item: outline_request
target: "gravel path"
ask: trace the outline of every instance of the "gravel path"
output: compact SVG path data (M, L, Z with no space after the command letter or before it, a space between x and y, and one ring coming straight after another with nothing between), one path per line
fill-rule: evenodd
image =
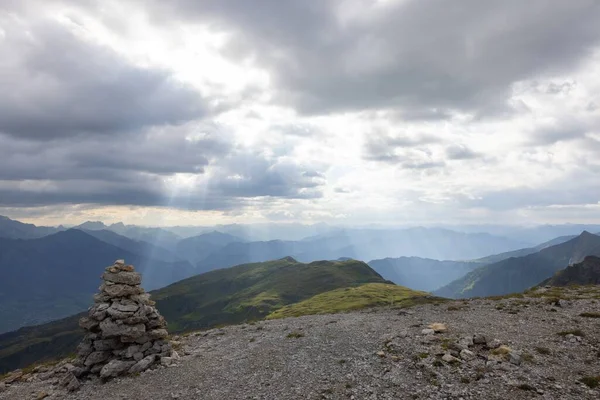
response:
M561 306L550 305L545 299L520 299L493 301L483 299L452 302L436 306L425 305L402 311L384 308L345 314L310 316L235 326L196 333L179 339L182 358L176 365L145 372L136 377L121 378L106 383L86 382L78 392L69 393L33 376L32 382L16 383L0 390L0 399L13 400L45 399L94 400L125 399L138 400L161 399L414 399L600 399L600 388L592 389L578 381L585 376L600 376L600 319L579 317L582 312L600 312L599 300L588 299L563 302ZM492 356L489 346L475 345L469 348L476 355L469 361L442 361L440 357L462 337L483 334L489 343L496 339L520 356L520 365ZM426 335L422 331L434 322L446 323L447 332ZM580 329L585 336L559 336L559 332Z

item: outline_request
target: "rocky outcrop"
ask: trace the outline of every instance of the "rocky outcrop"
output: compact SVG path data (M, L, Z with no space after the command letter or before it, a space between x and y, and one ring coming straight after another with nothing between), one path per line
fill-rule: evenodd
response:
M95 304L89 309L88 316L81 318L79 324L87 333L78 348L73 375L78 378L94 375L106 380L121 375L139 373L160 363L163 357L170 361L175 355L170 343L167 339L168 335L164 318L159 313L150 297L141 286L141 275L135 271L133 266L125 264L123 260L117 260L114 265L107 267L102 277L103 282L94 298Z

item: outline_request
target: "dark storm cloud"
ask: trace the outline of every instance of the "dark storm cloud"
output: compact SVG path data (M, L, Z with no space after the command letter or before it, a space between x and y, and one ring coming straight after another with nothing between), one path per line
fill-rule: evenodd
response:
M42 20L19 14L15 17L8 13L0 13L0 21L4 35L0 43L0 85L2 92L0 99L0 133L17 137L44 140L93 134L110 136L152 125L177 124L204 116L208 111L207 101L197 91L175 81L166 70L139 67L130 63L110 49L86 40L56 21Z
M453 109L478 114L504 112L512 83L546 73L560 73L574 67L598 45L600 38L600 2L593 0L564 1L560 0L498 0L492 1L466 0L449 4L442 0L415 0L380 3L370 0L327 1L319 0L293 1L266 0L255 2L240 0L175 1L155 3L156 22L167 13L175 23L182 21L204 23L235 34L227 50L233 58L255 58L258 64L270 70L277 90L276 101L287 103L306 113L326 113L330 111L372 108L399 108L408 115L437 119Z
M322 173L287 160L268 158L260 154L236 148L231 143L231 137L218 130L211 132L209 127L193 140L189 137L167 129L163 131L116 138L112 141L101 141L91 137L74 140L53 141L54 146L48 147L37 141L0 137L0 207L25 207L64 204L84 204L158 206L199 210L228 210L242 207L251 199L265 197L308 199L321 197L325 179ZM171 175L179 173L199 178L200 182L180 186L170 183Z
M128 135L117 135L109 140L93 137L73 138L53 141L51 146L44 142L0 136L0 180L46 180L95 179L117 181L135 179L136 173L167 175L175 173L202 173L210 161L232 152L231 138L218 131L208 134L202 126L172 128L157 128L147 132ZM193 136L196 131L203 133L198 137Z

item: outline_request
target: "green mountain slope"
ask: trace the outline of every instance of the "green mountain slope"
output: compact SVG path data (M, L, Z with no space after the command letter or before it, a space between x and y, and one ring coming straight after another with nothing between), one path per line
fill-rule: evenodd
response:
M321 261L304 264L287 257L279 260L243 265L214 271L183 280L164 288L151 292L159 310L169 323L170 332L175 333L264 318L272 312L286 305L298 302L335 289L358 286L367 283L389 283L366 264L357 260L337 261ZM48 360L65 355L74 350L82 335L77 325L80 314L61 320L0 335L0 373L27 365L34 361ZM95 279L99 284L98 273Z
M520 292L539 283L571 263L580 261L589 255L600 255L600 236L584 232L575 238L563 243L548 247L536 253L520 257L509 258L477 269L457 280L434 292L437 296L456 298L499 295Z
M551 277L540 283L540 286L558 286L581 285L600 285L600 257L592 256L587 256L582 262L571 265L564 269L557 272Z
M327 291L372 282L386 282L383 278L363 262L352 260L340 262L334 261L319 261L306 264L300 263L289 257L278 260L260 263L246 264L222 270L213 271L184 280L162 289L153 294L161 314L168 320L170 331L179 331L205 328L221 324L237 323L242 321L263 318L272 311L285 305L297 302Z

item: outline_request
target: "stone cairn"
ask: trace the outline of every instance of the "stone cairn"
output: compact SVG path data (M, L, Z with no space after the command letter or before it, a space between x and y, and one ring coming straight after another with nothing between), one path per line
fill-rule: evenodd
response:
M150 297L141 286L141 275L135 271L133 266L124 264L124 260L118 260L111 266L107 267L102 277L103 282L94 298L95 303L89 310L88 316L80 319L79 325L86 330L86 334L78 348L78 354L75 364L78 378L96 376L106 380L121 375L140 373L160 363L167 364L178 356L167 339L168 335L164 318L159 313Z

